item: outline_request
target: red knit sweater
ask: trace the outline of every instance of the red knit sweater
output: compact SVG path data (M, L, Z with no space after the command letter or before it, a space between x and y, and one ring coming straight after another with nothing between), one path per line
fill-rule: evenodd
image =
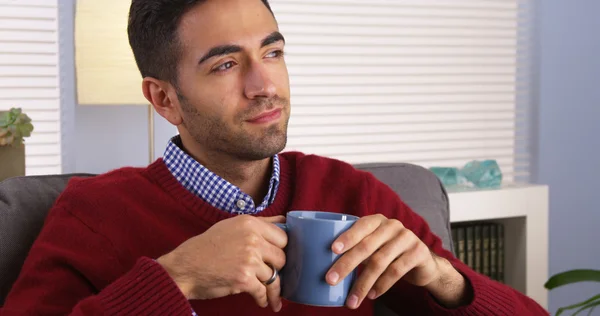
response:
M182 187L170 173L162 161L158 160L145 169L125 168L92 178L72 180L48 216L44 228L33 246L19 278L8 297L1 314L5 316L38 314L49 315L171 315L190 316L192 308L200 315L272 315L272 310L259 308L249 295L243 294L205 301L187 301L166 272L152 260L172 250L186 240L205 231L216 222L233 216L212 207ZM546 311L530 299L506 286L475 273L442 248L440 239L431 233L425 221L409 209L393 191L370 175L339 161L296 153L281 154L281 181L275 202L258 216L275 216L296 209L342 212L363 216L379 212L390 218L397 218L417 235L438 255L448 258L474 287L474 300L467 306L451 310L440 307L424 289L399 282L381 301L400 315L546 315ZM299 305L285 301L280 315L373 315L373 302L366 299L360 308L354 311L346 308L321 308Z

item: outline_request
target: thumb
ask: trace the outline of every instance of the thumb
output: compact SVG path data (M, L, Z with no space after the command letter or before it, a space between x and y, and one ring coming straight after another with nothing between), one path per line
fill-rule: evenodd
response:
M284 223L286 219L285 216L279 215L280 216L266 217L257 217L261 220L270 223Z

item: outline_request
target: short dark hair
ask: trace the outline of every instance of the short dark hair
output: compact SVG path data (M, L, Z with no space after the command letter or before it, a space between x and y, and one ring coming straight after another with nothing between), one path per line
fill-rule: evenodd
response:
M177 30L182 17L195 6L207 0L133 0L130 7L128 23L128 32L129 42L142 77L151 77L177 85L177 65L181 56L182 50ZM272 10L267 0L261 0L272 14Z

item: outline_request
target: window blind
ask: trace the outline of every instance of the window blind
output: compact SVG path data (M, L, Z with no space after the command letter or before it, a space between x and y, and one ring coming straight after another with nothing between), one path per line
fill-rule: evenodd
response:
M322 155L354 163L381 162L407 162L425 166L461 166L474 159L497 159L507 182L527 181L529 172L528 115L530 106L527 92L529 80L526 64L529 34L523 30L530 20L528 1L506 0L499 1L375 0L270 0L286 42L286 59L290 75L292 95L292 113L287 150L295 150Z
M30 138L26 139L26 171L27 175L42 174L53 174L61 172L60 117L58 52L58 17L57 0L0 0L0 110L6 110L12 107L20 107L32 118L35 130Z

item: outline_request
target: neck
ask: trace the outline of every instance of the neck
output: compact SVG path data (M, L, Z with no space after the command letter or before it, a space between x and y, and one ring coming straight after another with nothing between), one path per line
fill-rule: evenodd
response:
M269 182L272 171L272 164L271 157L256 161L244 161L236 157L219 152L204 150L195 142L189 143L182 138L184 150L193 158L212 172L241 189L245 193L249 195L253 198L255 205L261 204L268 190Z

